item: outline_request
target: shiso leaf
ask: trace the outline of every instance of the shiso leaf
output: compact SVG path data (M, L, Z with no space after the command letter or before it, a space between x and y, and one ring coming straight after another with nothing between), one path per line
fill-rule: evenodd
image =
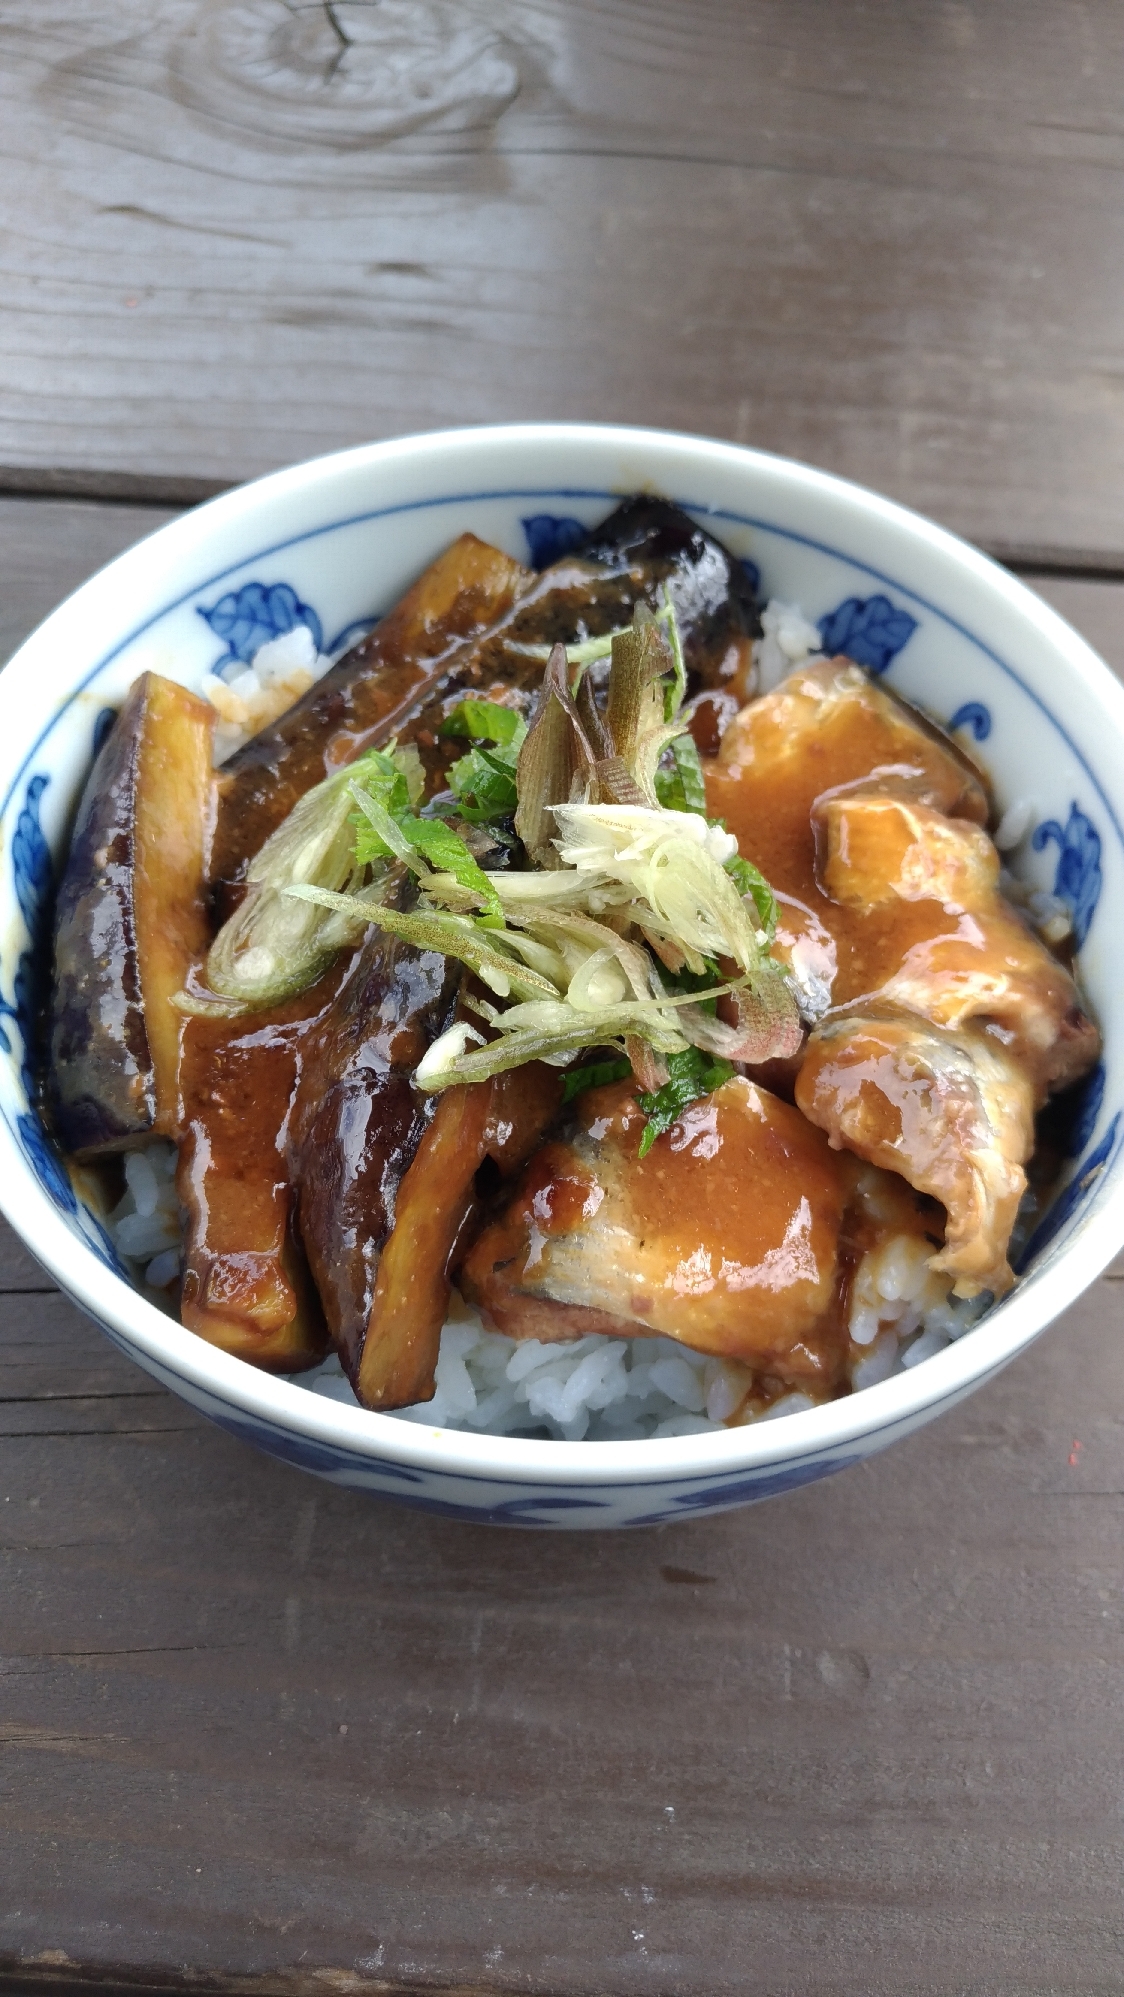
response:
M585 1064L569 1070L563 1078L562 1106L565 1106L587 1090L604 1086L629 1077L632 1071L631 1060L625 1056Z
M527 725L519 711L497 702L469 699L460 703L440 726L442 735L466 737L476 745L450 767L449 782L460 815L470 824L481 824L513 816L518 800L516 774L518 754L527 734Z
M779 911L775 895L768 881L753 864L738 854L725 861L725 869L743 898L751 897L767 941L770 945L775 937Z
M641 1093L638 1100L648 1119L641 1137L638 1155L641 1159L648 1154L658 1137L670 1129L687 1106L717 1089L733 1076L734 1070L729 1060L710 1058L694 1046L682 1052L672 1052L668 1057L668 1081L655 1093Z
M440 735L466 738L476 742L489 742L518 750L526 736L527 727L522 714L517 710L501 703L469 698L462 702L446 717L439 730Z
M690 733L674 737L669 746L673 766L669 769L661 766L656 772L654 782L658 803L665 809L706 814L706 796L704 780L697 748Z

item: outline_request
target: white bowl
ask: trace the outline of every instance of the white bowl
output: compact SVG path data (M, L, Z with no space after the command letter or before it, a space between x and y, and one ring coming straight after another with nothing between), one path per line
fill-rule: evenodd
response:
M225 1428L329 1480L463 1518L562 1527L652 1523L722 1509L789 1489L861 1459L955 1403L1024 1348L1089 1285L1124 1243L1121 1104L1124 1099L1124 993L1113 942L1124 930L1124 692L1082 639L1018 581L936 526L855 486L797 464L704 438L550 423L442 433L354 449L261 479L169 524L86 583L31 636L0 677L0 823L7 860L0 889L0 1205L58 1284L152 1375ZM764 594L798 602L814 621L831 618L825 635L945 721L972 731L1001 803L1032 796L1037 828L1019 863L1029 879L1070 901L1081 942L1080 979L1105 1033L1105 1061L1088 1088L1074 1159L1017 1289L956 1344L886 1382L809 1412L716 1434L617 1444L526 1440L434 1429L349 1407L258 1372L181 1329L129 1285L96 1215L77 1198L30 1105L24 1048L49 911L52 854L61 854L102 715L148 667L192 685L217 661L303 619L330 650L388 606L429 560L466 528L526 559L530 539L545 557L560 521L594 522L638 488L672 496L760 569Z

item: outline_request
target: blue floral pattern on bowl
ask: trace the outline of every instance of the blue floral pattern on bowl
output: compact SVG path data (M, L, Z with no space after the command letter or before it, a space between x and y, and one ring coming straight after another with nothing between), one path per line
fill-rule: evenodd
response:
M918 627L918 622L908 611L894 605L885 595L877 594L865 600L851 596L818 621L824 653L830 656L844 654L877 676L885 672Z
M258 649L268 641L287 634L301 624L307 626L318 651L322 648L323 628L317 612L299 597L295 589L286 582L265 583L253 580L224 595L210 606L197 605L198 613L228 648L211 668L216 674L235 664L249 665Z
M1101 867L1102 841L1092 821L1074 801L1064 828L1057 820L1048 820L1038 825L1031 838L1034 851L1042 851L1053 842L1059 851L1053 891L1069 908L1077 949L1085 943L1104 883Z
M15 1118L15 1133L27 1163L57 1209L79 1228L87 1244L107 1266L129 1281L129 1273L117 1253L100 1218L79 1198L63 1161L48 1136L37 1110L36 1025L43 980L49 969L49 929L54 893L53 859L40 822L41 802L51 780L44 772L36 772L28 781L11 846L13 885L29 941L18 957L11 1002L0 993L0 1050L14 1059L15 1052L6 1022L15 1027L19 1040L18 1064L25 1105ZM103 710L95 724L94 743L104 740L104 715L114 710Z
M954 734L963 729L969 731L977 742L983 742L991 734L992 720L989 708L980 701L971 701L960 704L947 723L948 731Z
M530 566L536 570L542 570L576 550L586 538L589 532L588 526L575 518L546 513L522 517L521 523L527 544Z

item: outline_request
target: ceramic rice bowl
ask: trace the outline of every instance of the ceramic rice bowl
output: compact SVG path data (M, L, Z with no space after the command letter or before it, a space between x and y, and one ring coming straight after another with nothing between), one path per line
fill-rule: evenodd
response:
M169 524L91 579L33 634L0 677L0 1204L26 1243L67 1294L151 1375L227 1430L329 1481L463 1519L566 1528L650 1524L723 1509L789 1490L861 1460L957 1402L1018 1354L1088 1286L1124 1243L1124 993L1114 940L1124 933L1124 692L1085 643L1021 583L939 528L855 486L782 459L688 436L574 425L525 425L420 436L336 454L257 481ZM1025 880L1065 902L1079 946L1078 974L1105 1036L1104 1060L1087 1083L1060 1189L1025 1253L1020 1284L965 1337L905 1372L826 1406L727 1431L646 1441L571 1443L444 1430L360 1410L259 1372L190 1335L134 1288L98 1213L74 1187L34 1111L28 1037L48 946L52 881L99 734L132 681L147 668L196 687L207 671L303 621L321 650L334 652L366 629L454 536L469 529L526 561L549 562L626 493L648 488L678 501L759 571L761 595L800 604L831 651L844 651L955 730L965 730L992 776L999 808L1030 797L1035 818L1018 863Z

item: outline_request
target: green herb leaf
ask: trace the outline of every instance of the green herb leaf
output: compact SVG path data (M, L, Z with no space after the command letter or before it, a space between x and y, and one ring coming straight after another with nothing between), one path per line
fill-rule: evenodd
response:
M502 927L502 907L490 877L479 867L462 838L441 819L406 817L398 821L402 830L413 846L437 871L449 874L461 886L479 897L484 906L486 917L498 918Z
M631 1062L624 1057L586 1064L570 1070L564 1075L562 1102L563 1106L587 1090L628 1078L632 1074Z
M518 802L516 775L517 750L513 745L509 748L476 747L453 764L449 772L449 785L457 800L457 809L467 823L478 824L513 815Z
M655 788L658 801L664 809L691 812L706 816L706 792L698 751L690 733L676 738L668 747L674 767L656 769Z
M468 699L460 703L440 726L439 733L445 736L463 737L475 742L488 742L518 750L527 732L525 720L517 710L502 704L475 699Z
M725 863L725 868L743 898L747 895L752 897L758 916L761 928L765 931L768 943L772 943L776 930L779 912L775 895L767 880L752 863L739 856L735 856Z
M668 1054L669 1081L655 1093L640 1093L638 1100L648 1119L640 1143L638 1157L645 1157L659 1136L669 1130L689 1103L715 1091L733 1076L735 1070L729 1061L709 1056L693 1046L683 1052Z

